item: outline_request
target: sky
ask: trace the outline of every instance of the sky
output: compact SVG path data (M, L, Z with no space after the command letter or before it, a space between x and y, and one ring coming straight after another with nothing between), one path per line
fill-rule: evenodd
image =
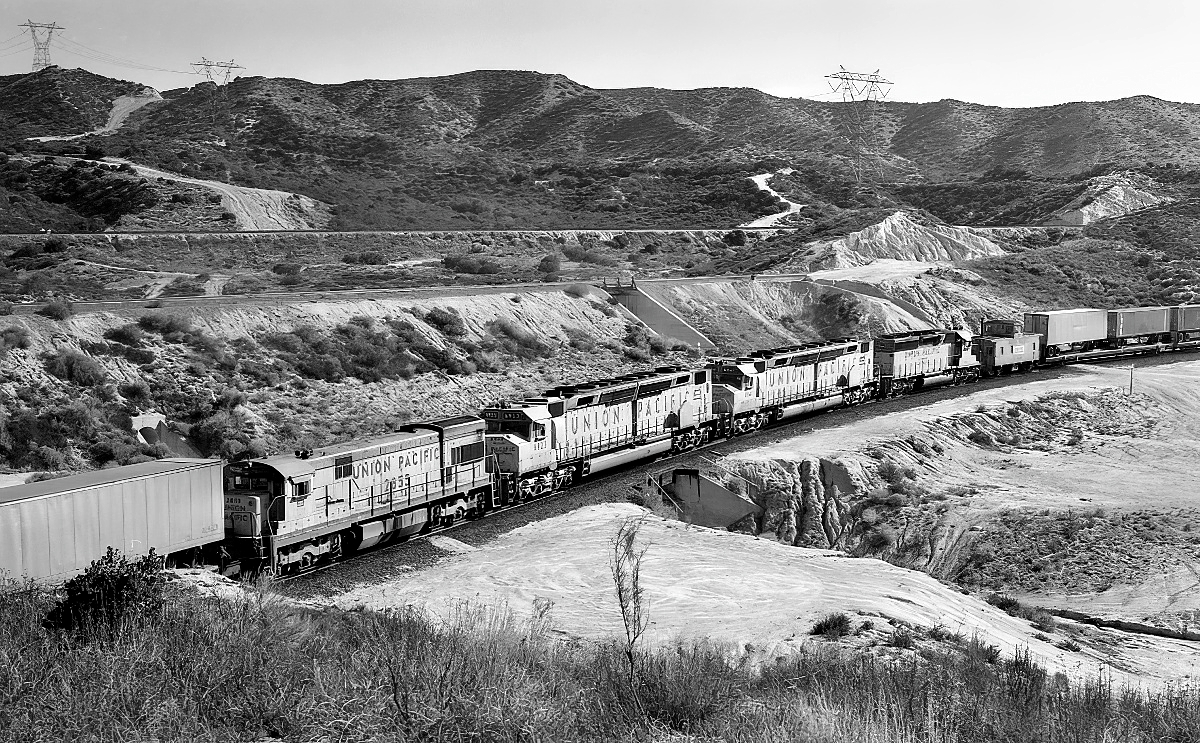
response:
M921 103L948 98L1004 107L1023 107L1147 94L1174 101L1200 102L1200 81L1193 73L1200 3L1193 0L575 0L13 0L0 0L0 75L27 72L32 62L31 44L17 36L26 20L62 25L50 48L53 63L140 82L163 90L196 84L197 76L144 68L186 71L202 57L242 64L239 74L297 78L318 83L444 75L479 69L512 69L559 73L592 88L659 87L676 89L749 86L777 96L836 100L824 76L840 69L879 74L892 82L888 99ZM137 64L111 64L113 57Z

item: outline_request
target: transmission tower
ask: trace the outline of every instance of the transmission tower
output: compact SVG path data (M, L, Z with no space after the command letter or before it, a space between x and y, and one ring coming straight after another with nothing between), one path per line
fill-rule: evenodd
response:
M36 72L45 68L51 66L49 51L52 35L57 30L66 30L53 22L48 24L44 23L35 23L28 19L27 24L19 24L19 27L29 28L34 46L34 56L32 71ZM40 36L39 32L44 32L44 36Z
M211 61L202 57L200 62L192 63L192 67L196 68L197 73L205 75L208 81L213 83L218 86L222 86L228 83L230 77L234 69L246 69L239 65L235 64L233 60L226 62Z
M827 75L832 92L841 94L844 105L842 123L846 138L854 155L853 164L856 178L861 181L863 171L873 163L881 178L883 174L883 159L877 149L878 142L875 122L878 104L886 97L893 83L881 77L878 70L871 74L851 72L839 65L839 72Z

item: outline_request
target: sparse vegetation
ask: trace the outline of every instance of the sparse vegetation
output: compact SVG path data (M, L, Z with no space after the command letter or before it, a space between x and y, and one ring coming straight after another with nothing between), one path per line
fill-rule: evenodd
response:
M819 635L831 640L836 640L851 633L852 629L852 620L847 614L839 612L829 614L818 620L808 632L812 635Z
M888 661L828 644L808 646L756 672L712 646L687 644L639 653L638 704L625 678L624 649L615 643L561 643L551 638L545 611L524 622L483 607L462 607L449 622L433 623L413 609L388 613L312 611L269 600L231 602L168 591L164 604L122 613L102 632L93 624L68 633L42 625L56 601L44 588L11 585L0 593L0 653L11 660L0 680L0 737L16 740L84 738L97 730L125 739L366 739L370 737L519 740L621 740L649 734L750 741L823 740L838 743L866 740L927 740L936 735L963 743L1015 740L1063 743L1092 740L1193 740L1200 736L1200 696L1193 690L1135 691L1115 688L1107 682L1053 677L1023 654L1003 659L979 642L974 649L929 650ZM26 678L57 678L37 694L27 694ZM96 684L105 677L122 683Z

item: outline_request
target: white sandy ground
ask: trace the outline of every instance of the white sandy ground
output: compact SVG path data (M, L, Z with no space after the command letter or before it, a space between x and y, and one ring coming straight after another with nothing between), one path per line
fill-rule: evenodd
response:
M773 173L760 174L750 178L759 189L765 191L777 199L786 203L789 207L784 212L768 215L741 225L741 227L756 228L767 228L774 227L787 218L801 211L805 205L792 202L784 197L769 186L769 179L776 174L787 175L795 171L791 168L785 168Z
M1200 509L1200 372L1200 360L1185 360L1135 371L1135 392L1147 395L1163 412L1152 430L1141 436L1090 434L1082 445L1068 454L1018 449L1003 452L971 446L955 447L955 466L938 485L947 489L960 485L979 489L982 493L955 507L955 515L968 523L984 524L989 516L1003 510L1105 511L1163 513L1178 509ZM1130 373L1128 366L1078 366L1070 376L990 390L920 408L901 416L889 416L812 432L728 458L727 463L780 460L793 462L806 455L831 459L854 458L873 445L905 437L946 417L987 405L1032 398L1056 390L1127 387ZM1023 594L1019 598L1035 605L1071 609L1094 615L1146 621L1161 617L1200 617L1200 550L1197 546L1190 561L1146 567L1143 579L1133 584L1117 584L1101 592L1048 591Z
M1119 683L1189 682L1200 667L1200 644L1131 637L1117 668L1097 651L1067 652L1035 638L1032 626L923 574L869 558L851 558L832 551L797 548L754 537L663 520L632 504L601 504L517 529L474 551L456 554L428 569L372 585L364 585L329 599L338 608L390 609L413 605L447 620L463 613L464 607L507 607L519 617L533 613L535 600L554 602L549 614L554 628L565 636L598 639L619 637L623 631L609 571L612 537L623 519L643 517L640 537L649 547L640 573L648 596L650 626L646 641L659 646L681 639L708 638L760 662L785 656L806 642L826 642L807 634L815 621L827 613L842 611L873 622L875 628L855 641L882 640L899 621L927 628L937 625L994 643L1008 656L1026 648L1050 669L1077 677L1105 673Z
M890 259L877 259L869 264L811 272L808 276L815 280L828 280L835 281L850 280L868 283L917 277L940 265L951 265L946 263L939 263Z

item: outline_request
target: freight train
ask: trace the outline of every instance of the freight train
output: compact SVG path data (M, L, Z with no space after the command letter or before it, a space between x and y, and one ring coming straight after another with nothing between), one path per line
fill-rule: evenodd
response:
M0 575L58 581L84 569L109 546L144 555L151 547L172 562L215 565L225 574L294 573L353 552L553 493L605 470L676 453L802 415L945 384L958 384L1047 365L1200 347L1200 305L1107 310L1082 309L1027 313L1022 320L986 320L977 336L961 330L923 330L858 339L847 338L758 351L744 357L715 359L700 368L668 367L551 389L540 396L486 407L480 413L408 425L398 432L366 441L245 461L169 459L0 489Z

